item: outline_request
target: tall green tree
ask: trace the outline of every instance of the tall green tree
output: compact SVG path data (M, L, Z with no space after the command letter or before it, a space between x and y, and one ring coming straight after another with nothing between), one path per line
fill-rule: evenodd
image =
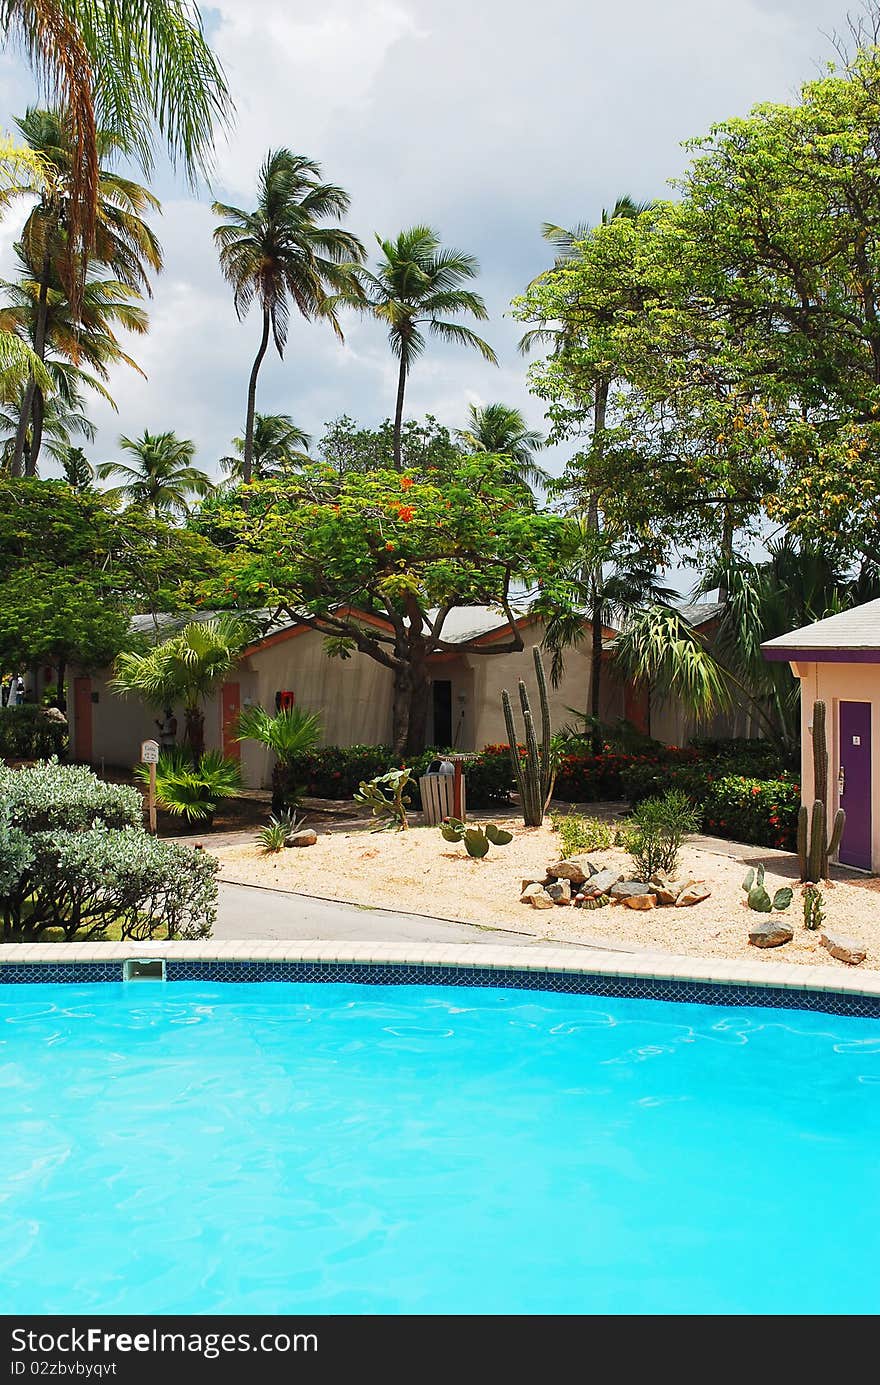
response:
M508 482L502 460L488 454L464 458L436 475L416 476L391 469L335 475L319 464L278 482L256 483L246 492L217 491L201 509L197 526L221 549L237 539L233 578L204 585L205 604L229 602L231 591L244 608L266 607L321 632L328 640L328 652L341 658L358 651L391 673L393 689L393 736L397 754L414 753L424 749L430 688L430 656L447 652L483 658L524 647L511 607L515 586L543 583L548 590L566 556L564 520L554 514L523 504L522 485ZM476 638L461 643L446 639L447 620L454 608L481 603L491 605L511 620L511 637L482 645Z
M252 480L255 406L258 375L272 335L279 357L283 357L292 307L308 320L318 318L328 321L340 339L339 307L360 300L356 269L365 252L358 238L335 223L348 211L350 198L342 188L321 181L321 166L314 161L284 148L270 151L260 171L256 206L251 212L216 201L213 210L224 222L213 231L224 275L233 288L236 314L242 320L256 301L262 320L261 338L249 378L241 478L246 484Z
M492 453L509 460L511 479L521 481L528 486L545 485L549 480L548 474L537 462L535 454L546 445L544 437L538 430L530 429L521 411L513 407L497 402L482 406L470 405L467 426L456 433L465 447L476 452Z
M68 251L64 280L76 312L93 245L99 188L100 130L126 141L145 173L149 174L157 144L192 178L209 170L215 127L229 122L232 106L224 74L204 37L199 10L188 0L126 0L122 3L100 3L96 0L0 0L0 34L23 52L65 116L73 154L68 225Z
M76 154L69 125L59 112L30 108L23 119L15 121L28 146L39 158L40 175L28 177L0 191L0 209L20 197L36 198L21 235L20 253L37 288L31 344L41 360L46 355L50 291L64 281L65 260L68 250ZM146 188L112 170L111 161L130 152L123 140L109 132L98 131L98 179L90 261L101 265L136 297L149 291L148 269L161 270L162 256L158 241L144 218L144 212L159 210L159 202ZM30 464L34 475L39 454L43 398L37 381L31 379L23 391L12 469L17 475L22 469L27 430L31 428Z
M367 309L385 325L391 349L398 362L398 381L394 421L393 455L395 468L402 469L401 439L406 385L412 366L425 350L428 336L476 349L487 361L498 364L494 350L470 328L452 319L465 315L483 321L489 317L483 299L466 285L480 272L477 259L459 250L442 248L437 232L426 226L413 226L401 232L395 241L377 238L382 253L375 271L362 270L360 275L366 296Z
M113 365L124 364L142 373L134 360L122 349L116 332L119 328L142 335L147 329L147 316L139 304L139 293L120 281L91 276L84 284L78 313L75 318L67 293L54 264L50 268L48 284L31 277L28 259L16 246L20 272L18 281L0 281L3 300L0 304L0 330L14 332L31 343L39 343L38 359L47 367L51 385L69 407L84 387L96 392L113 406L113 401L105 385ZM43 434L45 389L32 377L20 396L19 418L11 467L13 474L20 474L24 448L30 428L28 474L35 475ZM34 407L23 435L20 427L29 390Z
M213 485L206 473L192 464L196 449L192 440L179 438L173 431L156 434L145 431L139 438L120 437L120 447L133 459L130 463L114 461L99 464L95 472L99 479L118 478L118 484L105 492L106 497L146 511L154 517L174 518L188 513L192 499L210 494Z
M360 427L349 415L342 415L327 425L317 445L318 457L341 475L350 472L365 472L388 469L394 467L394 424L388 418L377 428ZM423 421L412 419L404 421L401 431L401 458L404 469L422 475L440 472L459 463L464 449L454 441L449 430L428 414Z
M254 479L265 480L282 475L287 469L301 465L308 460L308 450L312 442L311 436L298 426L288 414L263 414L256 412L254 418L251 474ZM244 481L243 474L245 439L236 436L233 440L234 454L220 458L221 469L235 482Z

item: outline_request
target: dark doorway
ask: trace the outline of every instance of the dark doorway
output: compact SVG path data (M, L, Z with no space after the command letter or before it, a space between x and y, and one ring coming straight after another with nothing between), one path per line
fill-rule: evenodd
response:
M433 741L435 746L439 748L450 748L452 744L452 684L450 680L434 680L432 684L433 704Z

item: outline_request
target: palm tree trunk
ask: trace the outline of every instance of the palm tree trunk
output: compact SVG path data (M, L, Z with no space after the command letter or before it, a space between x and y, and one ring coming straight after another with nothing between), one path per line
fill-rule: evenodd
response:
M394 466L398 471L402 471L402 426L405 390L407 370L405 357L401 355L395 413L393 436L393 456Z
M594 581L590 618L591 622L590 712L592 723L592 748L595 755L601 754L603 749L603 738L600 726L600 700L602 669L603 641L603 605L601 589L601 574L598 574L598 581Z
M32 376L25 387L10 469L12 476L22 476L26 440L36 389L36 382ZM50 267L50 260L47 253L44 257L41 275L33 347L35 353L41 361L45 359L45 347L48 316L48 298ZM35 475L35 459L32 447L25 473L30 476Z
M725 505L723 518L720 556L721 560L721 579L719 583L718 596L719 602L723 603L727 601L729 595L728 572L733 560L734 524L730 505Z
M252 477L254 424L256 391L259 371L268 346L270 327L270 315L268 307L263 305L263 327L260 345L253 364L249 380L246 423L242 469L242 479L245 484L250 484Z
M45 401L42 389L37 386L34 391L32 406L32 429L29 455L25 470L27 476L35 477L37 473L37 464L42 442L45 407Z
M198 763L204 751L204 716L198 705L184 708L184 743L189 746L194 763Z

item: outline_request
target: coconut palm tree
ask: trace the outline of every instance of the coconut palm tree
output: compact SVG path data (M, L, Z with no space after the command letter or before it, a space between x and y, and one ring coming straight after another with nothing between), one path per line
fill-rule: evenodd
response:
M549 479L548 473L535 461L535 453L547 445L541 432L529 428L520 410L501 403L491 403L485 406L470 405L467 427L457 430L457 435L466 446L476 452L490 453L509 459L512 468L508 480L523 482L527 485L545 484Z
M366 308L386 326L391 349L399 364L393 439L393 456L395 468L402 469L401 436L406 382L413 364L426 348L426 334L444 341L473 347L488 361L498 364L494 350L471 329L451 319L465 314L482 321L489 317L482 297L462 285L474 279L480 270L476 258L456 249L443 249L436 231L426 226L414 226L402 231L395 240L377 239L382 252L376 271L363 270L360 275L366 297Z
M84 414L82 397L77 392L72 399L55 393L45 400L42 422L43 444L46 452L63 466L68 453L81 451L71 446L71 436L78 435L93 442L97 431L91 420ZM0 443L0 454L3 469L11 473L19 422L19 408L0 408L0 434L6 435ZM36 475L36 467L31 465L30 451L32 435L30 428L25 437L25 475Z
M113 365L122 363L142 373L133 359L121 348L114 327L141 334L147 330L147 316L137 301L139 294L125 284L113 279L89 278L83 286L78 314L75 318L68 296L54 263L48 286L31 277L29 262L19 246L15 247L21 275L18 281L0 281L5 301L0 308L0 331L14 332L30 344L34 343L38 330L42 333L38 357L54 380L54 387L67 391L87 387L115 406L105 384ZM27 474L35 474L42 439L45 389L36 376L26 381L19 399L19 420L23 414L27 394L32 391L32 407L29 422L32 431ZM20 462L17 435L12 474L20 474Z
M151 435L146 429L139 438L120 437L120 447L133 458L132 464L116 461L100 463L96 469L97 478L119 477L121 483L105 492L111 500L120 500L147 511L154 517L175 517L188 513L192 498L206 495L212 490L212 484L207 474L192 464L196 449L192 440L180 438L172 431Z
M160 709L182 703L184 711L184 741L197 763L204 750L204 702L217 690L236 667L244 649L253 636L254 631L248 622L238 617L224 615L212 619L187 623L179 632L142 654L126 652L119 655L110 689L123 696L138 696Z
M32 345L39 358L45 359L49 292L55 283L63 286L76 159L70 128L59 112L30 108L23 119L15 121L28 146L38 157L41 171L38 176L28 175L0 191L0 210L21 196L37 198L21 233L21 255L39 289L32 332ZM160 203L147 189L111 170L111 161L130 152L124 141L110 132L97 131L99 161L96 209L90 260L106 267L115 279L138 296L149 291L148 269L162 269L161 245L142 216L146 211L159 211ZM38 414L42 407L35 380L24 390L12 466L13 474L21 472L27 430L32 427L31 413ZM35 474L40 442L31 449L31 470L26 474ZM39 440L40 428L35 419L32 430Z
M264 480L283 475L290 468L308 460L307 453L312 441L311 436L295 424L290 416L281 414L263 414L256 412L254 420L252 463L252 479ZM243 480L244 439L236 436L233 440L234 454L220 458L220 468L236 482Z
M306 319L325 318L342 340L337 310L343 304L359 301L359 286L355 271L366 253L357 237L335 224L348 210L350 198L342 188L322 182L320 164L284 148L270 151L260 171L256 207L252 212L217 202L212 209L224 222L213 231L224 275L233 288L236 314L242 320L256 300L262 316L261 340L250 372L241 473L244 483L250 483L253 468L255 403L258 375L272 335L279 357L283 357L292 306Z
M594 753L601 753L603 737L600 719L605 627L617 627L650 606L670 602L673 593L658 581L656 565L650 554L604 531L593 528L587 515L580 513L570 517L572 557L550 597L538 597L533 609L545 619L544 647L552 654L551 679L555 687L560 682L564 669L565 651L584 642L589 633L590 647L590 699L585 711L591 730Z
M705 718L738 702L747 707L766 735L775 741L786 755L796 750L799 740L799 685L786 664L766 661L761 654L761 642L880 596L880 564L867 561L857 573L845 571L832 556L787 536L769 545L769 558L757 563L735 557L722 571L717 567L704 573L693 594L702 597L724 585L728 593L716 632L709 638L691 627L680 612L662 603L633 613L615 642L615 659L629 675L681 700L697 718Z
M109 131L125 140L144 172L149 173L157 144L161 141L175 165L181 165L191 179L209 169L215 125L228 122L232 108L224 74L205 39L198 10L189 0L126 0L122 3L98 3L94 0L0 0L0 35L24 52L42 83L65 112L71 134L72 162L65 282L76 312L93 244L99 183L99 130Z

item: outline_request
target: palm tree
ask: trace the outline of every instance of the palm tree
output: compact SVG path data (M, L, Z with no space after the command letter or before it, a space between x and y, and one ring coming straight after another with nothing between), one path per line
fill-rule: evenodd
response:
M181 164L190 178L208 171L213 145L213 127L228 122L232 108L224 74L205 39L198 10L187 0L132 0L111 4L87 0L0 0L0 33L23 51L44 85L64 111L71 133L72 162L65 281L75 313L93 245L99 183L99 129L124 139L146 174L150 171L159 134L173 164Z
M236 730L236 737L239 741L253 740L275 754L277 764L273 772L273 809L279 812L294 799L298 801L302 790L293 790L289 780L289 769L296 759L312 751L319 742L322 734L322 720L320 714L310 712L298 706L282 709L273 717L261 706L254 705L241 709Z
M253 629L247 621L230 615L188 623L180 631L143 654L123 653L118 657L111 689L123 696L137 695L160 709L183 703L185 725L184 742L188 745L194 761L198 762L204 750L204 701L217 690L236 667L243 651L253 636Z
M565 649L581 644L586 636L584 613L589 615L590 653L590 698L585 718L590 725L594 753L601 753L603 738L601 723L601 687L604 647L604 630L638 616L647 606L670 601L673 593L659 583L651 554L592 526L588 516L582 513L571 516L572 558L551 596L539 597L532 608L545 617L544 647L552 653L551 680L557 686L564 671ZM566 600L559 602L563 591Z
M109 378L111 366L122 363L142 373L132 358L122 350L113 327L140 334L147 330L147 317L136 301L140 295L125 284L113 279L88 278L84 285L76 318L59 274L53 263L48 287L31 277L28 260L17 245L21 279L17 281L0 281L7 302L0 309L0 331L15 332L31 345L39 329L43 332L38 357L45 365L54 387L66 392L86 386L115 406L103 382ZM42 439L45 390L35 375L30 418L31 438L28 474L35 474ZM33 384L29 378L20 394L19 419L25 410L25 399ZM12 473L20 474L19 451L17 434Z
M311 436L295 424L290 416L281 414L263 414L256 412L254 419L252 454L252 479L264 480L280 476L292 467L309 460L307 454L312 441ZM234 454L220 458L221 469L236 481L243 480L244 439L236 436L233 440Z
M233 288L236 314L242 320L255 300L262 314L262 334L249 379L241 479L249 484L253 467L255 402L258 374L272 334L279 357L283 356L292 304L305 319L322 318L328 320L339 338L343 339L337 313L338 306L360 300L356 269L365 252L357 237L337 225L321 224L328 220L337 221L349 210L349 195L341 188L321 181L321 166L314 161L284 148L270 152L260 171L256 208L250 212L218 202L212 208L225 222L214 230L222 271Z
M79 435L90 441L94 441L97 429L83 411L83 401L77 392L71 399L57 392L44 401L42 423L42 433L45 450L63 466L68 453L81 451L71 446L71 435ZM3 469L11 472L18 430L19 409L0 408L0 432L7 435L0 445ZM31 464L32 433L29 429L25 439L25 475L36 475L36 466Z
M761 654L761 642L880 596L880 566L868 561L857 574L842 570L828 554L801 544L789 536L770 545L768 559L757 563L735 558L724 570L708 569L694 591L701 597L725 584L728 594L716 633L709 638L693 628L678 611L664 604L649 607L629 619L615 643L615 660L632 676L682 700L696 718L705 718L737 701L747 706L764 731L787 755L796 750L799 741L798 684L786 664L766 661Z
M482 407L470 405L468 427L455 431L463 443L474 451L494 454L509 459L512 466L508 481L520 481L527 485L544 484L549 480L548 473L535 461L535 453L547 445L543 436L538 430L529 429L522 413L517 409L501 403L491 403Z
M475 278L479 270L477 259L458 250L442 248L437 232L426 226L413 226L401 232L395 241L377 238L382 254L376 271L361 271L361 281L365 288L367 310L385 323L392 351L399 363L393 439L394 467L402 470L401 437L406 382L413 364L426 348L425 332L444 341L470 346L492 363L498 363L493 349L471 329L448 318L467 314L480 321L489 317L483 299L462 284Z
M143 508L157 518L179 516L188 512L192 498L206 495L212 490L212 484L207 474L192 464L196 449L192 440L180 438L172 431L151 435L146 429L138 439L120 436L120 446L134 459L132 464L114 461L99 464L96 469L97 478L120 477L120 484L105 492L111 500L122 500L136 507Z
M21 236L21 256L38 288L32 338L33 349L41 359L45 358L49 292L54 283L64 287L75 155L69 126L58 112L30 108L17 124L29 148L39 157L41 172L38 177L27 176L0 192L0 209L21 196L37 197ZM104 265L116 280L137 296L149 291L147 268L157 271L162 267L161 247L142 214L160 208L159 200L137 183L112 171L108 165L113 159L130 153L126 144L114 134L98 130L98 184L90 260ZM35 380L24 391L12 467L14 475L21 471L26 431L31 425L31 415L39 413L42 405ZM40 445L31 449L31 463L35 470Z

